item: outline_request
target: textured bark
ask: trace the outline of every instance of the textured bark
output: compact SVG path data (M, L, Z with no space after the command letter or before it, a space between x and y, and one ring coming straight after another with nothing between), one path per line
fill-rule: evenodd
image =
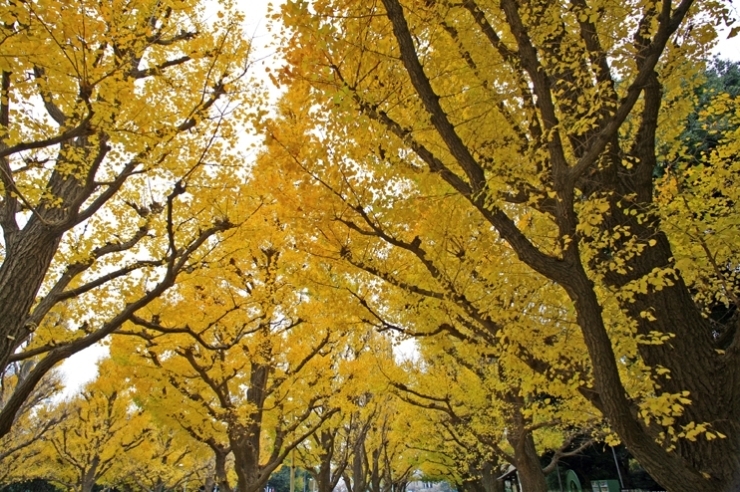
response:
M237 477L236 492L257 492L264 488L271 474L280 466L291 451L306 439L310 438L322 425L326 420L332 417L337 410L325 411L315 422L307 423L308 418L313 414L315 401L309 401L303 414L297 417L295 422L291 425L274 429L273 448L269 453L263 453L260 447L265 409L265 401L275 388L270 374L275 370L271 365L254 363L250 375L250 383L247 398L253 409L247 417L245 424L238 422L239 416L231 415L227 433L231 450L234 455L234 466ZM304 362L315 356L328 340L328 337L308 355ZM300 424L307 424L307 428L292 436ZM270 354L264 351L261 355L266 360L270 360Z
M80 492L92 492L96 482L97 478L97 474L99 463L100 462L99 457L96 456L90 464L88 468L84 470L81 470Z
M227 456L231 452L222 449L216 450L214 449L215 458L214 477L214 482L222 492L231 492L231 488L229 484L227 476L226 463Z
M235 470L237 477L236 491L241 492L255 492L263 488L269 479L271 473L279 466L280 462L274 459L266 464L261 464L261 450L260 445L265 401L268 395L268 381L272 367L267 365L253 364L250 376L250 383L247 398L254 409L247 417L248 424L244 425L234 422L230 423L228 434L231 448L235 459Z
M507 438L514 451L514 463L516 467L522 490L526 492L547 492L547 485L546 480L535 445L532 433L528 428L521 411L521 397L510 397L512 409L510 421L510 425L507 429Z

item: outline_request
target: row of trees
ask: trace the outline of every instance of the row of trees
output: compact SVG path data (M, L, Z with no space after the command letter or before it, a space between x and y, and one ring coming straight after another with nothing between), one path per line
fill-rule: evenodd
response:
M302 182L302 209L318 194L335 205L307 217L322 234L304 246L347 267L346 282L367 278L354 291L379 328L432 339L441 335L479 347L475 372L493 371L506 387L490 391L507 404L507 437L525 457L528 439L514 423L544 412L532 409L542 397L564 425L570 416L552 403L592 409L660 483L670 491L730 491L738 486L736 399L737 316L717 322L707 315L717 306L731 314L737 303L737 99L729 94L700 93L704 57L717 23L731 14L726 4L709 2L513 1L427 2L384 0L380 2L288 2L282 17L287 26L282 51L288 62L279 79L288 87L281 117L267 124L273 151L293 174L290 183ZM539 463L514 456L526 490L543 490ZM700 100L703 108L692 120L710 138L697 142L685 123ZM449 355L460 351L447 339L441 349ZM525 431L540 424L523 423Z
M97 487L156 492L181 489L262 490L292 450L291 461L309 470L320 491L332 491L342 477L353 489L364 490L370 486L379 492L396 489L418 471L418 453L408 451L405 431L412 426L413 415L403 410L386 395L353 397L348 388L321 398L295 383L289 390L280 386L281 375L270 372L263 401L245 398L242 406L251 406L250 414L229 419L232 408L206 389L194 397L191 388L219 386L213 381L224 373L216 370L180 372L139 367L132 374L130 370L130 338L112 345L113 356L100 364L98 377L73 398L59 402L49 402L36 409L53 415L55 423L22 446L13 446L24 437L11 435L5 437L0 483L9 484L41 479L65 489L90 492ZM365 372L375 372L372 361L377 355L366 349L354 363L365 366ZM330 399L342 400L343 414L333 411L325 400L320 408L316 401ZM134 357L155 358L154 351L140 347ZM248 378L266 374L262 366L245 372ZM254 387L238 389L227 382L220 386L248 394ZM310 370L298 371L301 378L310 378ZM270 362L276 369L282 362L276 359Z
M703 61L720 21L730 22L731 13L722 2L577 0L561 4L542 1L288 1L274 16L285 29L278 37L285 64L272 78L286 89L275 111L268 111L264 89L251 77L249 51L238 11L226 0L206 6L195 0L135 0L107 2L2 2L0 132L0 223L3 233L0 273L0 481L40 478L87 492L97 485L162 491L196 483L229 491L258 492L290 455L313 476L320 492L331 492L343 478L350 492L399 491L419 471L473 490L492 492L502 485L491 477L513 464L526 491L543 492L558 461L598 442L623 442L643 466L669 491L734 491L740 479L737 368L738 149L737 69L720 62L707 72ZM66 357L103 340L111 349L98 378L69 403L53 400L60 384L52 368ZM266 142L252 162L240 140L254 129Z

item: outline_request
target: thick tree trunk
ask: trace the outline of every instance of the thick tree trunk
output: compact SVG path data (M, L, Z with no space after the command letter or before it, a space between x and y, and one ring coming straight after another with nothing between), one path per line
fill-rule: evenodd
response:
M260 439L262 428L262 421L264 405L267 395L267 385L270 368L266 364L253 363L251 368L249 389L247 395L248 401L254 405L254 410L247 416L248 424L244 426L238 422L239 416L231 415L232 420L229 424L229 440L231 449L234 455L235 461L234 465L237 478L236 491L241 492L255 492L263 488L269 478L269 473L265 473L260 463L261 459ZM270 360L268 355L264 360Z
M522 410L524 403L522 396L511 393L505 396L510 408L507 420L507 439L514 451L514 465L517 469L523 492L547 492L546 480L531 430L528 429Z
M483 488L483 492L504 492L504 483L496 479L498 478L494 472L494 466L489 462L484 462L481 468L480 478L479 482Z
M679 273L666 276L667 281L658 286L648 285L631 299L622 301L622 308L635 324L638 335L650 339L653 333L669 337L661 344L638 344L641 357L651 368L663 367L670 371L664 376L654 375L657 392L677 394L687 391L691 402L676 419L677 426L706 423L729 438L708 442L702 435L695 441L680 439L675 443L675 452L669 452L655 442L660 428L647 428L638 417L635 405L626 398L602 312L592 284L581 265L579 253L574 249L571 259L576 271L555 280L563 284L575 304L578 318L591 358L602 410L630 451L653 477L671 492L696 491L731 491L739 487L740 457L738 420L726 417L740 412L736 396L739 392L735 350L719 353L712 336L712 327L697 308ZM662 93L654 75L646 90L646 100L641 127L632 151L640 163L630 175L620 168L621 155L606 155L611 164L596 176L602 188L613 192L610 211L605 217L604 230L608 231L618 226L630 230L632 237L649 246L626 261L624 274L607 270L610 253L594 260L594 265L606 269L605 282L613 289L621 289L631 282L639 282L673 266L671 247L657 219L639 220L625 212L618 202L620 196L636 196L635 208L649 211L652 206L652 172L657 164L655 156L655 127Z
M74 225L73 219L82 205L82 199L93 191L85 186L84 180L78 179L72 172L64 173L55 170L52 174L46 188L59 203L41 201L24 227L20 229L16 221L16 201L3 201L0 210L0 225L3 229L5 242L5 256L0 267L0 344L0 370L5 368L9 357L35 327L25 325L30 309L36 300L36 296L46 276L63 234ZM100 136L99 144L91 144L88 138L82 137L72 142L63 143L57 155L61 165L67 165L86 176L93 176L102 160L109 150L105 137ZM65 153L73 150L85 155L79 159L71 161L65 157ZM0 166L5 172L9 172L8 161L3 157Z
M216 483L215 472L213 475L209 474L206 478L203 488L204 492L215 492L216 487Z
M215 456L214 479L215 483L218 487L220 492L231 492L231 488L228 482L226 467L226 459L229 453L222 450L216 451L214 449Z
M461 485L458 485L458 489L462 492L505 492L505 487L503 481L498 480L493 466L489 461L482 464L479 470L470 473L475 473L474 477L464 480Z
M237 478L236 490L239 492L256 492L263 489L269 478L269 474L263 468L259 466L259 462L254 459L254 454L247 449L247 446L234 446L232 442L232 447L234 455L234 467Z
M98 466L100 461L98 456L96 456L89 465L87 469L83 471L81 475L80 486L80 492L92 492L96 482L96 478Z
M315 477L318 492L333 492L333 486L331 478L331 470L326 466L322 463L318 473Z
M371 492L384 492L381 487L381 479L382 477L380 467L380 458L381 448L379 448L372 451L372 459L370 471L370 488Z
M0 333L0 371L7 366L8 358L15 350L18 345L33 327L24 327L24 323L34 302L58 247L61 236L32 218L26 226L22 235L16 233L8 243L8 237L6 233L6 254L0 266Z
M236 492L257 492L263 489L269 479L271 473L280 463L273 463L261 464L260 455L261 418L253 414L251 425L243 426L235 423L230 426L229 430L231 451L234 455L234 467L237 477Z
M576 289L570 286L569 291L575 303L579 325L582 329L593 367L595 382L602 410L612 426L636 458L655 479L673 492L722 490L716 488L717 484L711 484L683 463L679 457L666 452L640 424L637 418L636 409L629 403L621 382L612 346L603 323L602 311L594 292L592 283L582 271L572 276L571 280L578 278L580 282Z

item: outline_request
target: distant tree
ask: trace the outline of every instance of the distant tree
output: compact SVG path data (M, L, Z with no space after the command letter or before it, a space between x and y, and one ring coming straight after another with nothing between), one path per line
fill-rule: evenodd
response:
M67 414L55 408L54 398L62 388L62 382L57 370L46 374L37 385L16 414L11 431L0 439L0 484L10 481L20 481L33 476L34 463L41 458L41 442L49 432L66 418ZM32 359L13 363L0 377L0 409L13 393L18 384L22 384L35 363ZM22 461L26 466L18 466Z
M37 478L31 480L16 482L0 487L0 492L61 492L61 489L56 486L51 482L47 480Z
M289 465L283 465L279 470L273 473L270 477L267 482L267 486L275 489L275 492L290 492L290 481L291 469Z
M272 473L281 466L291 450L308 438L337 411L327 402L331 399L332 359L329 354L343 334L342 311L326 310L326 299L318 289L296 289L306 261L304 254L293 250L290 234L274 221L273 210L264 206L256 220L267 225L248 231L237 231L213 250L214 261L184 277L184 281L174 289L172 296L153 303L117 336L115 352L123 363L133 366L138 376L134 384L142 388L142 404L153 412L166 416L213 450L233 454L232 468L236 476L235 489L240 492L257 492L264 487ZM223 481L219 470L217 481Z
M104 360L100 369L101 376L87 385L79 395L59 406L68 414L65 420L52 428L43 443L43 454L47 461L38 463L34 472L44 478L80 492L92 492L96 486L104 485L112 487L122 478L117 469L125 462L126 454L136 452L147 440L151 431L148 419L133 402L131 390L120 383L126 379L112 368L109 360Z

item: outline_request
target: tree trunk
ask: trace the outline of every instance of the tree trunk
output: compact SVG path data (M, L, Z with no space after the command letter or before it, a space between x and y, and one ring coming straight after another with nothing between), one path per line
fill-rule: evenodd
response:
M231 492L231 488L228 482L226 467L226 459L229 453L222 450L218 451L214 450L215 456L214 479L215 483L218 487L220 492Z
M236 488L238 492L256 492L262 489L269 479L270 473L278 464L261 465L261 435L264 404L268 394L267 386L270 373L272 369L268 364L252 363L247 400L255 406L248 416L248 425L238 423L239 416L231 415L232 420L229 424L229 436L230 446L235 458L235 470L237 477L237 483ZM265 360L270 360L269 351L269 346L260 348L266 351Z
M509 440L514 450L517 470L521 486L522 492L547 492L547 485L545 476L535 447L534 440L530 432L518 432L514 431L510 433Z
M523 398L515 394L509 394L506 398L510 405L510 411L507 426L507 438L514 451L514 459L523 492L547 492L546 480L535 445L532 433L527 427L527 423L522 413Z
M593 290L593 285L583 273L572 277L578 277L582 283L572 296L575 302L579 325L584 333L584 338L592 361L596 388L598 392L601 408L611 425L633 454L654 478L673 492L722 490L713 487L689 468L682 464L680 458L667 452L657 444L652 436L646 432L637 419L635 408L630 405L621 382L610 340L603 324L602 312ZM670 487L673 482L675 488Z
M694 442L682 439L675 443L676 452L668 452L655 442L660 428L646 428L638 416L636 406L627 400L600 305L591 282L581 265L577 246L569 257L577 266L568 275L554 280L562 283L575 303L578 319L591 358L602 411L631 452L655 479L672 492L735 490L739 484L740 456L737 420L727 419L725 415L737 415L739 408L736 396L740 388L736 374L738 364L726 364L737 357L737 353L718 354L712 338L712 327L699 311L679 274L667 276L669 281L658 287L649 286L629 300L622 301L622 307L636 325L638 335L648 338L654 333L670 336L663 344L638 344L639 352L646 364L653 368L664 367L670 371L667 376L654 376L658 392L677 394L688 391L691 402L676 420L678 425L709 423L728 438L708 442L702 435ZM618 289L672 267L673 257L670 245L657 218L639 220L625 212L619 204L617 196L637 196L635 207L644 211L652 208L652 171L657 164L655 156L655 122L662 92L654 76L646 91L646 100L642 124L632 151L640 162L633 174L626 176L618 169L623 157L616 155L607 155L608 166L597 176L603 189L614 191L609 213L605 217L604 230L609 231L618 226L627 229L644 244L654 244L627 260L624 274L607 270L608 255L594 259L594 266L606 267L605 281L611 289Z
M363 432L354 446L352 461L352 468L351 487L350 492L365 492L368 486L367 479L367 461L365 445L365 435Z
M381 487L381 478L382 478L380 466L380 458L381 448L378 448L372 451L372 461L370 471L370 488L371 492L384 492Z
M89 467L81 473L80 492L92 492L94 486L96 482L96 476L98 467L100 461L98 456L95 456L91 462Z
M320 448L319 457L320 462L318 469L312 472L317 484L318 492L332 492L338 483L344 472L347 465L346 455L335 458L336 448L337 430L332 430L323 429L314 435L314 440Z
M24 328L24 324L53 258L57 250L61 236L32 217L23 230L23 235L15 233L8 244L8 234L6 234L6 255L0 266L0 317L3 321L0 336L0 371L7 366L8 358L27 335L30 327Z
M493 466L487 462L481 467L479 475L463 482L457 489L462 489L462 492L504 492L505 487L502 481L497 480L497 476L493 472Z
M251 429L253 426L242 427L235 424L234 428L229 430L230 434L236 434L236 438L230 440L231 448L234 455L234 466L237 477L236 491L240 492L255 492L260 491L264 487L268 480L273 467L260 466L259 437L260 433Z

